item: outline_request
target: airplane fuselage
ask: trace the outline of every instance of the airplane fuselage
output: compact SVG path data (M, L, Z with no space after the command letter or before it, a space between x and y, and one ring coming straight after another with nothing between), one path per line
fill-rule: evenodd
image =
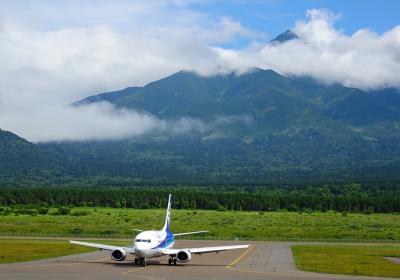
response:
M172 232L166 231L144 231L138 234L135 238L133 245L135 249L135 255L140 258L149 258L158 257L162 255L162 249L167 249L172 247L174 243L174 237Z

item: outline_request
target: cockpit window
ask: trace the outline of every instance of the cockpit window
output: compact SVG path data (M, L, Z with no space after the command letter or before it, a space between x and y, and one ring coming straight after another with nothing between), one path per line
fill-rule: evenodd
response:
M139 243L140 242L144 242L151 243L151 240L147 239L136 239L136 242Z

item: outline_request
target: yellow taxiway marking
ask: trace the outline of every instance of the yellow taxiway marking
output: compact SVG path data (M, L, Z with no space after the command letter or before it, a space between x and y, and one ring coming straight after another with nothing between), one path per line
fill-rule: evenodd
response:
M243 253L233 261L226 266L227 269L231 269L232 266L234 266L250 252L255 246L256 245L253 245L250 247Z

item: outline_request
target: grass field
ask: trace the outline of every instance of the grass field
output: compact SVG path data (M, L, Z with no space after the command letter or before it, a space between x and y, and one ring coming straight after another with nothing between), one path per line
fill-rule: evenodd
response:
M0 263L6 263L28 261L75 254L92 251L95 250L87 247L71 245L67 240L27 240L23 239L19 240L13 239L0 239ZM107 244L120 245L126 245L128 242L103 240L101 241Z
M301 213L293 212L265 212L261 214L257 212L190 210L172 210L171 219L171 229L175 232L180 232L200 230L209 230L210 234L204 237L219 238L266 239L325 240L400 240L400 215L392 214L350 214L344 215L340 213L326 212ZM131 237L136 233L131 229L136 228L148 230L161 228L165 217L165 209L157 210L117 209L113 208L74 208L71 212L83 212L87 214L82 216L66 215L50 215L56 209L51 209L48 215L16 215L0 216L0 235L6 235L83 236L118 236ZM190 238L203 238L199 235L195 235Z
M297 267L301 270L316 272L339 274L390 277L400 277L400 265L392 262L383 257L400 257L400 246L392 245L382 245L378 246L366 245L294 245L292 248Z

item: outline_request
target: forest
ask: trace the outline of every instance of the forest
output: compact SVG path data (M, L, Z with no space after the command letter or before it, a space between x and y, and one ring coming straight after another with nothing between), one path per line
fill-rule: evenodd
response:
M0 203L2 207L0 213L7 214L5 209L14 208L34 208L41 209L47 207L80 207L84 206L95 207L129 208L142 209L165 208L169 192L173 197L173 208L178 209L200 209L224 211L228 210L251 211L278 211L282 210L302 212L307 211L330 211L364 213L395 213L400 212L400 191L397 183L373 184L347 183L349 184L341 184L298 186L279 186L275 187L259 186L197 186L107 187L29 187L25 188L17 187L0 187Z

